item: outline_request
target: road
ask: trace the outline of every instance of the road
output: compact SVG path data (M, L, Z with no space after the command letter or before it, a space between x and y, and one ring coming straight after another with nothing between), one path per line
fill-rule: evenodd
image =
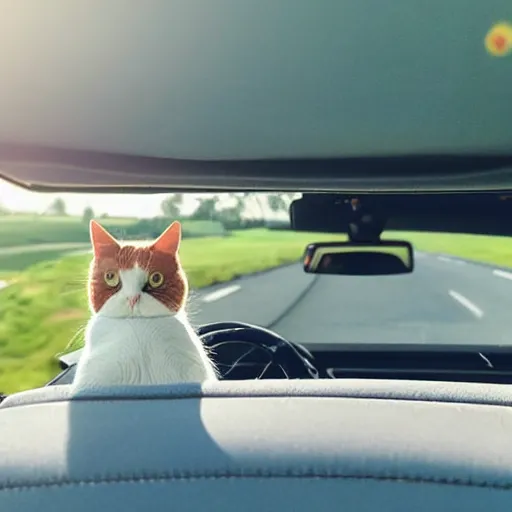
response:
M425 253L416 253L416 267L412 275L356 277L336 276L317 276L305 274L299 265L287 266L254 276L249 276L230 283L209 288L192 294L189 307L189 314L194 325L221 320L238 320L270 327L288 339L302 343L409 343L512 344L512 271L508 272L491 267L445 256Z

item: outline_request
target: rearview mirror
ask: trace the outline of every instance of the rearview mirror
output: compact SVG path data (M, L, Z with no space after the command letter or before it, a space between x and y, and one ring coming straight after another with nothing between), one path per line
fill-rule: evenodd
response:
M306 248L303 264L305 273L341 275L386 275L412 273L414 265L413 250L411 243L400 241L382 241L384 242L370 243L335 242L309 244Z

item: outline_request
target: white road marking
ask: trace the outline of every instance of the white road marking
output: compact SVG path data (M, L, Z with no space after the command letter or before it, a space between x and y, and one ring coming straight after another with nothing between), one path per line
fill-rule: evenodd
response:
M203 296L202 301L205 302L213 302L220 299L225 297L241 289L240 285L232 285L220 289Z
M512 280L512 273L500 270L493 270L493 274L499 277L505 278L506 279Z
M462 295L455 291L449 290L449 295L455 300L470 311L475 317L480 318L484 315L483 311L477 306L468 299Z
M463 260L458 259L445 256L438 256L438 259L441 261L458 264L459 265L465 265L467 262Z

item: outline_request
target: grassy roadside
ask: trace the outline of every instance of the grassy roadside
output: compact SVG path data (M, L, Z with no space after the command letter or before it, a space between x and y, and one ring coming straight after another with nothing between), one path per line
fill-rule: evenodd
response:
M410 241L416 249L428 252L440 253L454 256L470 260L492 264L505 267L512 267L512 237L502 237L479 235L467 235L461 234L439 233L401 232L387 232L384 238L391 239L401 239Z
M35 246L53 244L89 243L89 229L88 222L84 222L79 216L47 216L32 214L17 214L0 215L0 251L5 248L12 248L20 246ZM123 239L129 233L137 235L140 231L149 232L153 231L151 219L122 218L108 217L97 220L116 237ZM185 219L181 222L184 235L188 237L203 236L222 236L225 231L222 225L218 222L194 220ZM167 225L166 219L160 219L162 224Z
M0 392L9 393L39 386L48 381L59 370L54 357L65 350L71 340L75 339L75 347L81 343L81 331L88 317L85 287L89 254L69 256L55 261L41 262L14 276L12 285L0 292ZM306 233L280 232L261 230L248 230L234 233L232 237L183 239L181 250L181 258L192 288L199 288L215 283L228 281L241 275L270 268L299 259L303 253L305 245L313 239L319 241L333 239L331 235L313 235Z
M33 265L42 261L56 260L70 254L77 252L84 252L90 249L90 243L60 243L56 244L41 244L8 248L0 248L0 268L2 272L13 272L23 270Z
M71 216L45 216L34 214L16 214L0 216L0 248L35 244L78 243L89 243L89 231L87 223L82 222L81 217ZM100 219L107 229L121 229L134 223L137 219L115 218Z

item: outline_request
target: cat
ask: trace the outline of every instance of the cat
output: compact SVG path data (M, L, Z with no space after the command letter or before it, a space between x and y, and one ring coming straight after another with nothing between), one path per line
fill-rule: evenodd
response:
M181 239L181 225L174 221L155 242L145 246L122 245L98 223L92 219L90 223L90 234L93 250L93 258L89 269L88 292L89 304L92 314L85 330L85 346L78 364L73 384L77 389L116 385L157 385L181 382L202 382L217 379L216 369L205 348L191 326L184 309L188 294L188 282L180 263L178 252Z

